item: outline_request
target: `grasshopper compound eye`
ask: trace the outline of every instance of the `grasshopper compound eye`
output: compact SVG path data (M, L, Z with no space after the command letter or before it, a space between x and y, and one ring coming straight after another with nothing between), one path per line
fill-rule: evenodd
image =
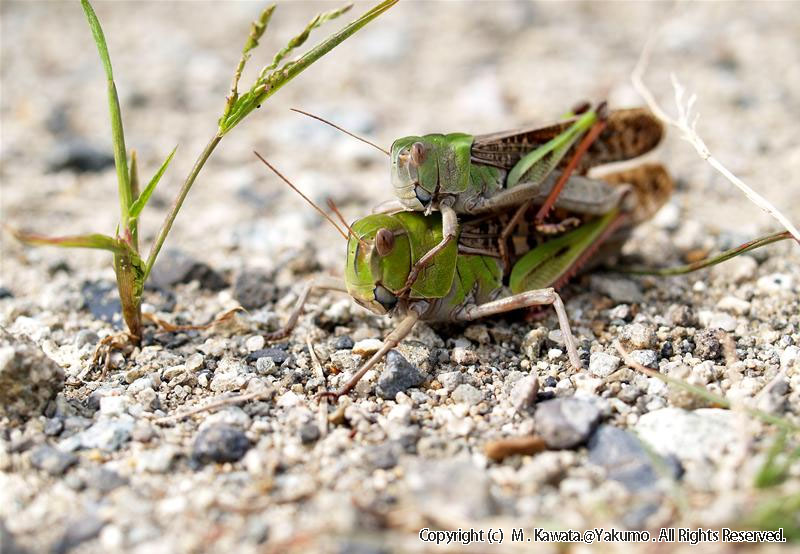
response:
M393 250L395 239L393 232L386 228L382 228L377 231L375 242L375 247L379 256L383 257L388 255Z
M411 163L415 166L420 167L424 162L426 157L425 146L420 142L416 142L411 145L410 151L411 159Z
M388 312L393 309L397 302L397 296L381 285L376 285L376 286L373 292L375 300Z

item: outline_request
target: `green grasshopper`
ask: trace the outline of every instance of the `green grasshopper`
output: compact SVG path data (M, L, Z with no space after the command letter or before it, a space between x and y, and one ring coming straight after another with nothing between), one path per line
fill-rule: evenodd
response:
M348 240L344 283L328 278L316 279L305 286L287 323L282 329L266 336L269 341L287 337L296 322L312 289L330 289L348 292L356 302L376 314L400 315L403 319L386 338L383 345L340 390L328 395L337 397L347 393L367 371L410 333L417 321L469 321L531 306L552 305L555 309L571 364L579 369L581 364L564 305L555 289L587 262L597 247L605 241L621 241L629 229L651 215L666 201L672 191L672 181L660 165L648 165L608 178L622 184L626 200L599 216L585 216L579 227L554 238L520 228L521 237L534 240L515 252L515 264L507 276L499 255L491 246L492 235L504 224L509 212L464 220L457 231L462 237L437 250L433 263L424 267L408 291L403 291L409 275L418 262L439 245L445 233L442 213L401 212L392 214L372 214L346 226L349 233L342 231L324 211L315 206ZM296 188L264 159L259 158L298 193ZM600 183L576 176L586 182L583 186Z
M382 205L378 210L389 213L401 210L422 211L429 215L434 208L442 212L444 230L441 242L416 264L409 275L405 290L409 290L424 266L457 235L458 214L482 214L517 206L517 211L498 238L499 250L507 271L509 265L506 244L522 216L533 202L541 206L534 219L537 224L547 226L544 219L553 207L566 209L579 214L605 213L620 202L621 191L591 185L566 186L572 173L585 174L591 167L637 157L653 149L661 140L663 128L659 120L645 109L616 110L606 114L605 104L601 103L596 110L584 105L573 109L571 117L547 125L477 136L461 133L410 136L396 140L391 147L391 179L396 199ZM350 135L355 135L321 118L295 110L330 124ZM587 197L587 191L598 193Z

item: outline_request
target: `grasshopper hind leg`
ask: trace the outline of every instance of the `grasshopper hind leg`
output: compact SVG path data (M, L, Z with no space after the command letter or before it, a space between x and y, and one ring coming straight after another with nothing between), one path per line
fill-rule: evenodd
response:
M470 321L519 309L547 305L552 305L556 312L570 362L577 369L582 369L582 364L577 349L576 341L571 331L569 321L563 301L553 288L547 288L527 291L504 298L477 305L466 306L457 316L457 320Z

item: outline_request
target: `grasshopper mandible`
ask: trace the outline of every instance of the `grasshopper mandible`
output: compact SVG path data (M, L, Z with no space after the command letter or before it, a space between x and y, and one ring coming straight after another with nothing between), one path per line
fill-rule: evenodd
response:
M555 309L571 364L577 368L582 367L564 304L555 289L587 262L601 243L621 241L632 227L653 214L671 194L672 182L662 166L650 164L608 177L609 181L620 183L621 201L601 216L585 215L578 227L555 238L521 227L519 232L531 242L514 252L515 264L507 275L497 251L492 249L492 231L484 226L503 227L510 211L488 217L466 218L456 232L464 237L449 242L435 253L435 263L425 266L408 291L404 291L409 273L420 260L439 245L445 233L442 213L401 212L390 214L372 214L358 220L344 232L335 225L348 241L344 282L320 277L305 286L286 325L281 329L266 336L267 340L277 340L288 335L296 322L312 289L328 289L348 292L358 304L379 315L398 315L403 319L386 338L383 345L339 391L327 395L337 397L350 391L360 378L411 332L417 321L468 321L536 305L552 305ZM569 188L613 187L606 183L574 176ZM298 190L262 157L257 156L291 187ZM314 207L333 223L332 219L319 208Z

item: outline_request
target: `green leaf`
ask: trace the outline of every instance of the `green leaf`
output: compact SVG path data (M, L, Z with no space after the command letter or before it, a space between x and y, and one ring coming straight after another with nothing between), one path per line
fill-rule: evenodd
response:
M24 232L8 227L12 234L20 241L30 245L47 245L68 248L87 248L108 250L117 254L123 253L129 251L129 246L121 240L106 235L98 234L91 234L56 237L49 237L38 234Z
M176 151L177 145L171 152L158 171L150 181L146 187L132 205L129 211L131 219L137 219L155 189L156 186L163 175L167 167L171 161Z
M110 119L111 123L113 148L118 182L118 190L122 223L124 228L128 229L129 215L129 210L133 200L133 196L130 185L124 136L121 114L117 92L113 77L111 62L105 38L99 21L90 3L86 0L80 0L93 35L108 80L107 91Z

